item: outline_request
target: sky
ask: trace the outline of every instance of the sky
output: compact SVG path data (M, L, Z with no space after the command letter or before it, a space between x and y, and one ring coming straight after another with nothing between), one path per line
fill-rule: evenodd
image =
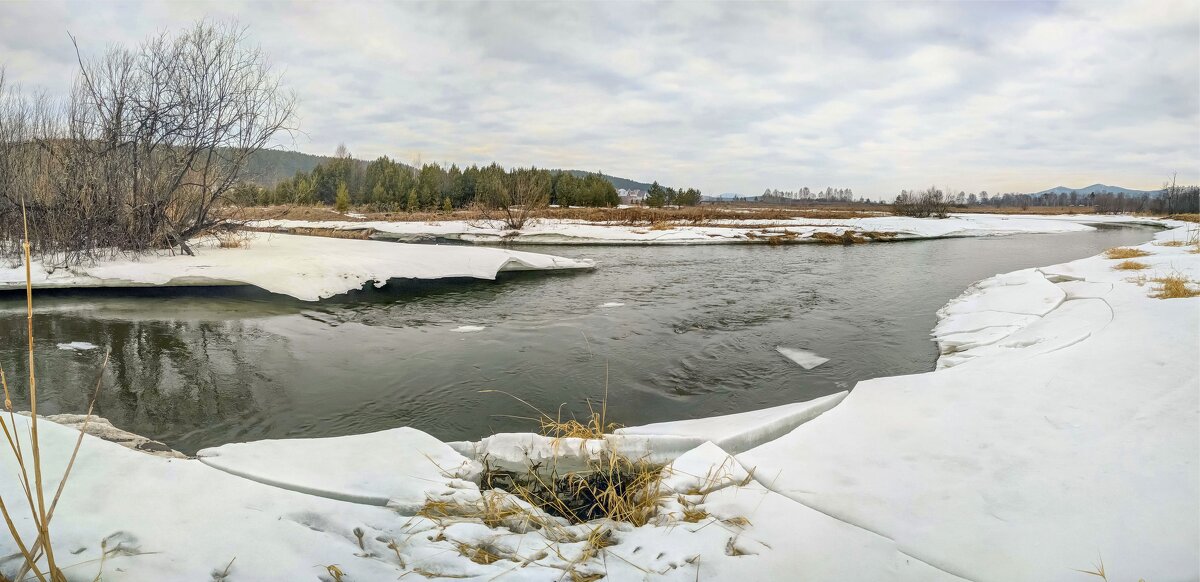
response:
M85 55L98 55L113 44L135 45L152 34L186 27L198 19L237 20L299 98L299 134L279 138L277 147L328 155L343 141L355 157L548 167L596 170L623 177L703 190L708 195L847 186L860 196L889 199L901 190L937 185L957 191L1032 192L1056 186L1081 187L1097 182L1139 189L1157 188L1175 172L1183 183L1200 183L1200 2L1004 2L606 3L160 2L0 2L0 61L11 83L56 94L66 93L78 68L68 32L76 36Z

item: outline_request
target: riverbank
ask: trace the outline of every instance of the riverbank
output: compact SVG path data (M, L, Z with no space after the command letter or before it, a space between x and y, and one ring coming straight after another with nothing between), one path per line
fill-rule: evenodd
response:
M161 252L129 258L122 255L95 263L53 269L36 260L32 266L33 288L155 287L252 285L273 293L288 295L304 301L314 301L359 289L368 283L380 288L392 279L434 279L457 278L494 279L500 272L592 269L593 262L525 252L452 246L390 244L385 242L261 233L238 233L232 247L215 238L201 239L194 244L195 256ZM25 285L24 267L19 265L0 268L0 290L23 290Z
M975 237L1088 231L1102 224L1163 224L1156 219L1124 215L1025 215L957 214L945 219L874 216L839 218L798 217L774 219L752 218L730 218L708 219L698 224L676 221L635 224L559 219L535 220L521 230L511 230L498 221L442 220L438 221L294 220L257 220L248 222L247 227L280 232L304 231L355 232L372 238L410 242L449 240L485 245L506 244L555 245L685 245L708 244L801 244L805 243L846 244L958 237Z
M557 440L526 434L499 435L473 443L444 443L408 427L349 437L244 443L208 449L196 461L154 457L87 437L54 522L55 539L75 555L71 575L92 579L106 550L105 580L320 578L335 564L348 580L389 580L412 573L426 578L541 580L579 579L752 580L797 576L851 580L1082 580L1100 557L1112 579L1185 580L1197 578L1200 496L1197 465L1200 299L1154 299L1156 277L1175 274L1200 280L1200 257L1191 247L1146 243L1143 273L1113 270L1120 261L1097 257L997 276L978 283L944 309L935 334L951 366L933 372L860 382L849 394L732 416L634 427L600 441ZM653 520L641 527L603 521L577 526L534 511L503 493L482 493L477 482L486 458L514 466L567 456L581 461L614 451L671 464L660 487L664 497ZM43 458L55 475L66 461L75 432L43 424ZM1177 223L1155 236L1156 242L1187 241L1189 227ZM483 516L452 508L504 508ZM15 482L0 485L6 495L21 497Z

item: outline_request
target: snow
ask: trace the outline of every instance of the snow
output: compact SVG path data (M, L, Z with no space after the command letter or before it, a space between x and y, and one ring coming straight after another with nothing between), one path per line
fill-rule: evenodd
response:
M770 441L783 435L834 407L845 398L848 392L842 392L807 401L783 405L765 409L727 415L688 420L664 422L616 429L615 433L619 435L665 435L692 438L700 442L711 441L727 451L740 452Z
M393 278L430 279L462 277L494 280L499 272L525 270L591 269L593 262L503 249L484 249L465 246L395 244L376 241L246 232L248 241L246 248L219 248L215 240L201 241L194 246L196 256L158 254L133 258L119 257L94 264L48 271L39 261L32 265L33 285L38 288L83 287L129 287L219 285L251 285L306 301L314 301L358 289L369 282L380 288ZM0 289L25 288L24 267L18 265L0 269Z
M768 488L823 513L893 539L906 554L971 580L1086 579L1072 569L1089 569L1102 558L1111 580L1193 580L1200 577L1200 419L1200 298L1159 300L1149 297L1150 287L1111 267L1118 262L1097 256L1053 267L998 276L977 285L942 311L947 319L983 312L1015 313L1010 334L966 351L969 363L922 374L877 379L859 383L840 405L780 438L738 455L738 460L759 475L771 475ZM1145 244L1152 275L1175 271L1200 281L1200 257L1185 248ZM1160 240L1181 237L1188 227L1158 234ZM959 321L945 327L965 332L973 326ZM1048 283L1066 272L1073 280Z
M1092 580L1078 571L1103 560L1110 580L1196 580L1200 574L1200 298L1160 300L1149 297L1151 287L1102 257L1004 274L977 283L941 310L934 334L949 365L932 372L864 381L847 393L752 412L623 428L601 440L555 438L504 432L473 443L444 443L411 427L337 438L257 441L205 449L197 459L164 458L87 436L50 530L72 578L129 581L214 579L232 561L229 580L330 580L324 565L337 564L350 580L434 579L548 581L603 574L610 580L874 580L927 581ZM493 468L520 470L538 463L566 470L615 452L665 465L658 514L642 527L602 520L576 525L543 513L500 491L481 491L475 481L484 459ZM1145 244L1148 277L1175 272L1200 280L1200 256L1186 248ZM40 425L43 463L52 491L78 433L46 421ZM460 504L488 504L525 509L491 524L466 516L431 517L417 512L427 498ZM462 552L482 546L501 558L489 564L472 562ZM4 500L24 498L17 479L0 480ZM585 540L594 531L605 531L610 546L592 549ZM16 434L28 434L26 417L7 418ZM16 511L17 526L31 538L31 521ZM0 471L15 472L11 455L0 455ZM1178 240L1186 229L1158 233L1157 240ZM16 551L0 536L0 556ZM12 575L17 561L8 560L0 571ZM101 565L101 540L110 553Z
M500 222L475 221L402 222L398 221L318 221L270 220L254 221L251 226L284 230L292 228L324 228L354 230L373 229L375 238L411 241L430 240L438 238L464 241L479 244L691 244L762 243L773 237L788 236L797 242L815 242L813 235L817 233L841 234L846 231L893 233L895 240L955 237L996 236L1018 234L1075 232L1093 230L1092 224L1133 224L1162 225L1162 220L1120 215L1013 215L957 214L945 219L881 216L847 219L796 218L783 220L733 219L713 220L706 226L683 225L662 229L611 223L589 223L575 220L549 219L538 220L519 231L509 230Z
M82 341L74 341L70 342L57 344L57 348L61 350L72 351L85 351L97 349L97 345Z
M459 326L451 330L453 332L464 333L468 333L482 331L486 329L486 326L468 325L462 325L464 326Z
M361 504L388 505L408 513L414 513L428 498L453 494L455 480L468 480L476 477L481 468L435 438L416 429L402 427L373 433L331 438L271 440L229 444L199 451L196 456L202 463L226 472L280 488ZM379 456L378 452L388 450L403 453Z
M811 370L829 361L829 359L820 356L812 352L799 349L780 346L776 346L776 350L781 354L807 370Z

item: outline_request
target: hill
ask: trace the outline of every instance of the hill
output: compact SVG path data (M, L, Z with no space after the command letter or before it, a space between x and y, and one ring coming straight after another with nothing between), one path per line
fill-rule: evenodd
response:
M1069 194L1071 191L1081 195L1109 193L1114 194L1123 194L1126 196L1157 196L1161 194L1163 190L1153 190L1151 191L1131 189L1097 183L1083 188L1070 188L1063 186L1053 188L1034 193L1034 196L1045 194Z
M322 156L286 150L269 150L263 149L251 156L247 164L245 176L247 181L265 187L273 187L281 181L292 177L298 172L309 172L318 165L334 160L333 156ZM618 189L629 189L648 190L651 184L620 177L601 174ZM592 172L577 170L561 170L578 177L583 177ZM363 165L367 164L367 160L356 160Z
M615 188L620 189L633 189L647 191L652 184L635 181L630 179L612 176L600 173L603 177L612 183ZM595 172L591 172L579 170L561 170L577 177L582 177Z

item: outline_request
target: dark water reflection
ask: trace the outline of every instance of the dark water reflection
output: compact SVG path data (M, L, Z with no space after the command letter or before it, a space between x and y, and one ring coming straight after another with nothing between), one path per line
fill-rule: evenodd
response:
M511 398L481 390L504 390L551 412L564 402L569 410L585 411L584 398L603 395L607 373L610 417L627 424L728 413L803 400L845 389L862 379L931 370L937 353L928 336L936 310L974 281L996 273L1076 259L1112 246L1146 241L1152 234L1145 228L1107 228L1097 232L850 246L573 247L527 249L596 259L600 269L581 275L513 274L496 281L397 283L340 300L310 304L247 289L58 292L35 295L42 413L84 411L105 349L113 350L96 410L118 426L161 440L185 452L230 441L264 438L344 435L410 424L446 440L474 438L496 431L530 429L529 410ZM0 295L0 356L11 381L24 375L24 297ZM779 345L815 351L831 361L807 372L774 351ZM61 351L56 343L86 341L101 347L91 351ZM455 333L460 325L486 325L480 333Z

